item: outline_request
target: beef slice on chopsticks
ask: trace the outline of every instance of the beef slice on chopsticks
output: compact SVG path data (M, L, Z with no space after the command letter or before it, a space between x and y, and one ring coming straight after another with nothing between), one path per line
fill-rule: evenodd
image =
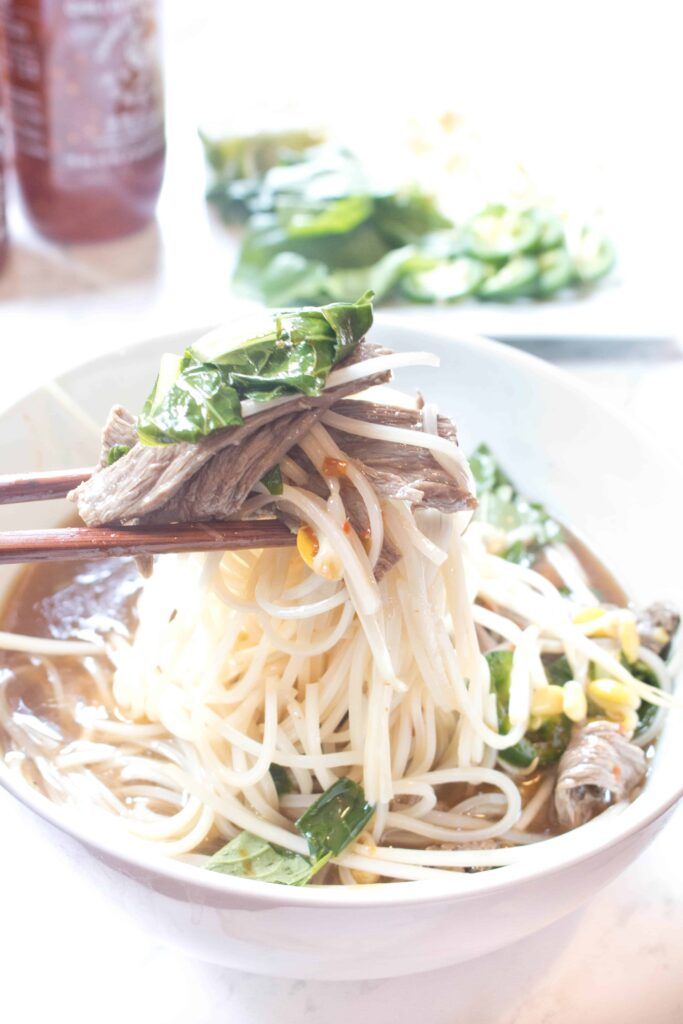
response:
M330 408L351 419L417 431L422 429L421 412L347 397L390 379L390 372L370 375L324 391L319 396L293 395L288 401L265 406L239 426L222 428L195 443L180 443L157 446L143 445L137 438L135 418L120 406L113 407L103 433L101 463L92 477L70 493L84 521L92 526L113 524L147 525L234 519L264 474L288 454L307 471L307 487L322 497L327 497L326 484L296 445ZM452 512L476 507L476 500L468 488L453 478L425 448L390 441L367 439L330 427L330 433L343 452L362 471L381 496L405 499L416 507ZM342 496L352 524L361 535L368 527L366 510L360 496L347 480L342 481ZM363 362L389 351L363 341L344 364ZM387 539L376 570L380 577L398 560L398 553ZM457 445L457 434L450 418L438 417L439 435ZM121 445L125 453L110 465L110 451ZM289 514L283 516L291 526L297 525Z

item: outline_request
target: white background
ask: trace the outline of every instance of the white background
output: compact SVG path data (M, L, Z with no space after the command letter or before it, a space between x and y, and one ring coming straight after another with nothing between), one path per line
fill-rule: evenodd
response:
M139 337L222 319L244 307L228 293L231 239L207 214L202 198L203 169L195 132L198 121L238 131L275 123L328 121L378 159L399 160L415 127L432 139L439 112L462 111L480 165L489 168L482 191L518 186L514 163L523 160L534 188L604 213L621 242L620 292L582 316L581 328L605 337L637 319L643 335L678 334L680 294L680 182L677 152L680 118L680 40L673 3L474 4L264 3L240 7L222 2L168 0L166 11L170 149L158 226L111 245L61 250L34 237L14 204L9 214L14 243L11 261L0 281L0 405L81 359ZM156 945L101 899L82 899L70 865L42 846L29 815L0 793L0 870L2 1013L7 1020L131 1021L251 1024L255 1022L484 1024L676 1024L683 1019L683 875L680 857L683 823L680 812L646 855L582 911L529 940L477 962L418 978L364 983L307 983L260 979L194 962ZM526 316L527 348L570 369L609 403L620 405L678 459L683 427L683 351L678 341L568 343L546 340L549 319ZM449 195L454 206L471 198L473 174ZM459 310L430 314L456 331L464 323ZM438 184L443 171L437 155L419 167Z

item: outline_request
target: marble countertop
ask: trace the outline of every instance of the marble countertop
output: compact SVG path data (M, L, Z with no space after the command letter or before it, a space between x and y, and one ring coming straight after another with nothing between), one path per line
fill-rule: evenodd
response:
M683 814L681 810L638 862L583 909L540 934L476 962L417 977L361 983L322 983L259 978L196 962L157 945L115 912L103 894L101 905L81 905L77 880L66 863L48 861L35 846L31 816L0 792L2 831L2 1015L16 1024L42 1019L112 1022L145 1020L149 1024L205 1024L221 1019L237 1024L371 1021L375 1024L452 1024L643 1024L683 1023L683 873L679 864L683 842ZM228 293L233 246L227 234L208 215L201 198L201 156L192 136L164 187L158 223L138 236L107 245L60 250L33 236L14 201L9 212L14 251L0 282L0 339L4 363L0 381L0 406L66 367L105 350L139 338L226 318L249 308ZM559 342L534 339L522 346L574 373L607 402L625 409L679 459L683 424L683 349L678 342ZM430 314L447 329L458 329L457 312Z

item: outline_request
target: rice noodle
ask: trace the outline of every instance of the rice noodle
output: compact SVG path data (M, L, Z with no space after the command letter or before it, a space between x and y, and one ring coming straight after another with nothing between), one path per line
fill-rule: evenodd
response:
M328 580L309 570L295 550L162 556L138 600L139 625L132 638L107 637L99 644L0 633L0 648L31 658L0 671L0 728L17 748L6 755L7 768L54 799L94 809L164 855L203 866L205 851L245 830L304 856L309 847L292 822L342 775L358 780L377 811L367 831L334 861L342 883L356 886L362 877L409 880L449 878L452 871L502 866L526 860L543 835L528 831L551 797L554 781L549 773L523 809L516 770L496 768L499 753L517 743L528 730L533 692L547 684L541 654L566 654L578 678L585 678L591 661L660 708L674 703L668 670L657 656L643 649L641 656L658 677L659 689L634 678L611 649L588 637L571 621L572 606L546 577L488 552L486 531L476 523L461 537L458 517L414 509L398 499L381 499L360 466L345 456L323 424L353 435L425 448L463 485L471 483L469 468L459 448L438 435L437 408L423 406L423 431L381 426L330 412L299 443L327 487L327 502L311 491L309 473L287 456L281 463L285 483L281 495L253 494L243 510L246 515L272 504L310 526L341 562L342 580ZM488 663L480 650L477 626L513 652L508 713L511 729L501 734ZM68 705L73 735L65 736L60 718L40 718L15 703L12 693L38 670L54 707ZM438 364L428 353L382 356L330 373L328 387L401 366ZM346 522L346 486L354 488L371 528L368 553ZM549 559L582 594L590 593L563 549ZM84 692L69 696L64 658L80 658ZM374 573L386 539L401 559L378 583ZM323 475L327 457L345 461L345 485ZM272 767L284 768L297 791L279 796ZM639 743L648 745L662 725L660 710ZM244 416L262 410L262 403L243 402Z

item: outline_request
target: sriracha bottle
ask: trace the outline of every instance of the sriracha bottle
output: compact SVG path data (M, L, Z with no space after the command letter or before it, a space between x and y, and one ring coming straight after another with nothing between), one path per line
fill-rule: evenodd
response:
M152 219L162 179L165 149L159 30L155 0L4 0L11 104L14 128L16 166L20 189L29 218L41 233L59 242L95 241L116 238L140 229Z
M5 184L6 162L7 157L5 112L3 100L4 73L2 57L2 34L0 30L0 270L4 264L7 254L8 242L6 218L5 193Z

